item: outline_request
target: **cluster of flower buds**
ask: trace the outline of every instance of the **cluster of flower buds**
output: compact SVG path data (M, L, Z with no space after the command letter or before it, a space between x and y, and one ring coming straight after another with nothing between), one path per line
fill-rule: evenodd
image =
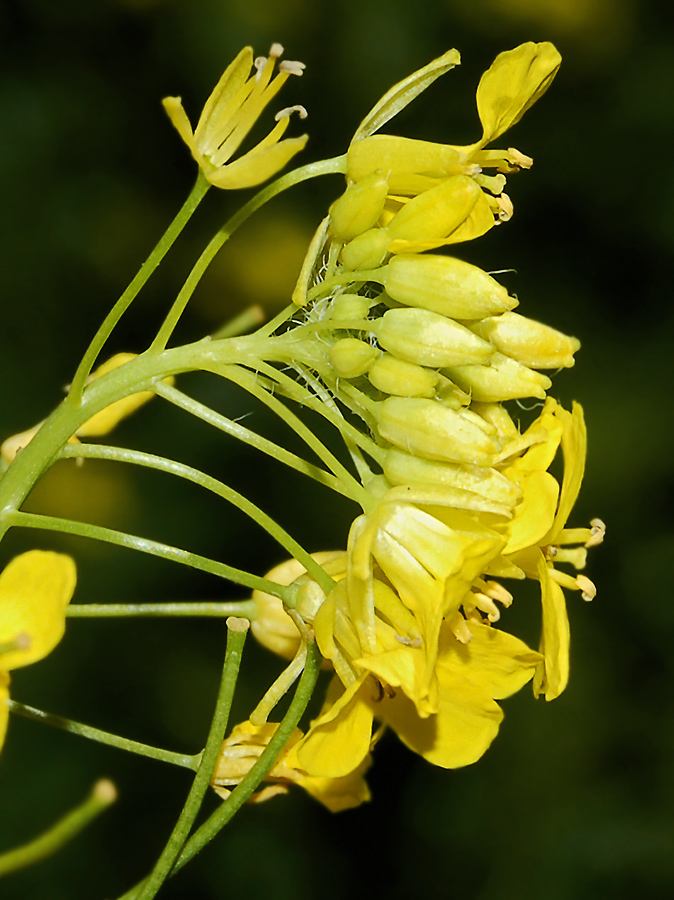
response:
M546 395L552 381L539 370L572 367L579 341L513 311L518 302L494 276L456 257L424 252L472 239L511 217L512 205L503 191L506 173L532 165L518 150L487 150L484 146L514 124L549 85L561 61L553 45L528 43L499 56L481 80L476 97L484 136L467 148L372 134L457 59L454 50L392 89L361 124L347 155L347 187L316 234L294 296L326 352L314 370L338 401L362 419L372 440L370 455L378 467L365 482L371 502L351 527L347 552L330 564L336 587L305 618L336 675L326 706L296 748L298 763L311 775L340 778L359 767L371 749L374 719L391 726L408 746L436 765L455 768L480 758L497 732L502 713L496 702L534 678L534 692L552 700L564 689L568 675L568 623L562 585L592 598L596 590L588 578L557 571L556 561L584 567L586 548L601 541L604 525L597 519L586 529L564 527L579 490L585 459L585 429L579 405L570 413ZM538 651L493 626L513 598L498 578L532 578L540 582L543 611L542 639ZM544 401L539 417L523 432L503 403L528 398ZM548 470L560 447L565 461L561 485ZM491 165L498 174L482 174Z

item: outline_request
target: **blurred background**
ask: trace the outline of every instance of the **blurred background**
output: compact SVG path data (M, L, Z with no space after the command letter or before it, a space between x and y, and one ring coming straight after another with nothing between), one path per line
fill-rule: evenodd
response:
M380 743L369 779L374 801L360 809L333 816L299 792L244 811L161 895L170 898L355 898L375 896L500 900L671 897L674 881L674 767L673 670L671 397L674 318L670 303L674 244L674 180L671 175L674 128L674 6L654 0L372 0L95 0L5 0L0 7L0 439L33 425L56 406L92 333L168 224L194 182L194 165L159 104L163 95L180 94L193 121L223 68L245 43L264 54L273 40L308 65L304 77L289 82L278 105L305 104L310 141L299 162L341 154L362 117L385 89L454 45L464 61L402 114L388 130L420 138L467 144L480 134L473 102L478 78L497 53L527 40L553 40L565 61L551 89L504 141L535 158L535 168L508 181L516 217L459 253L488 270L515 268L508 282L526 314L582 338L575 369L558 374L553 392L564 402L581 400L591 437L586 479L572 525L600 515L608 525L608 541L592 553L588 571L600 589L593 605L569 595L573 673L567 692L554 703L534 702L528 689L504 703L506 720L492 748L477 765L458 771L436 770L388 736ZM0 851L33 837L81 798L99 775L115 779L120 802L58 856L5 880L0 893L11 900L116 897L144 874L160 852L189 786L184 772L14 718L0 764ZM201 748L217 686L225 628L210 622L71 620L66 638L48 660L13 675L14 698L149 743L191 753ZM255 527L211 498L161 476L90 461L80 468L63 462L38 486L29 508L126 529L263 573L284 556ZM270 315L288 301L310 235L343 184L335 175L276 199L226 246L204 279L179 330L183 341L201 337L251 303L262 303ZM176 457L235 484L283 522L311 550L343 547L354 509L156 401L117 429L119 443ZM33 545L67 549L80 567L77 602L179 600L241 596L213 578L125 551L49 535L9 533L0 562ZM109 351L143 349L204 243L246 196L212 192L116 334ZM289 437L249 400L211 378L184 378L180 386L279 441ZM243 719L278 670L278 663L249 640L234 714ZM536 642L539 606L526 594L503 621Z

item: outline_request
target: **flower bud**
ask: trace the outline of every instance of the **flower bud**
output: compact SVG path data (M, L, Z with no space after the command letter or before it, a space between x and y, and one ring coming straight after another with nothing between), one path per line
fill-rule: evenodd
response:
M369 380L377 389L387 394L404 397L420 397L433 398L435 387L441 376L435 371L398 358L384 352L374 363L368 373Z
M456 381L461 388L470 393L476 402L502 402L506 400L530 397L545 399L546 393L552 383L548 377L532 370L497 352L491 359L488 366L473 365L452 367L448 372L449 377Z
M436 242L440 243L459 227L469 216L481 192L480 187L467 175L457 175L441 182L435 187L419 195L405 204L388 224L388 230L392 239L409 241Z
M335 201L330 208L330 230L336 239L345 243L373 227L377 222L384 206L388 190L388 183L381 170L371 173L362 179L349 185L343 195Z
M332 300L330 311L330 320L346 320L363 319L367 317L372 301L368 298L357 294L349 293L345 293L337 296Z
M393 257L382 274L387 293L400 303L433 311L449 317L461 319L477 319L499 313L512 308L517 304L517 299L508 296L507 290L488 274L477 267L456 258L434 255L403 254Z
M393 309L386 312L371 328L382 346L402 359L422 365L444 367L486 362L494 354L491 345L476 336L473 332L443 315L423 309Z
M366 373L380 352L370 344L355 338L344 338L335 342L330 348L329 354L331 363L337 375L348 379L357 377Z
M444 461L466 463L481 466L488 466L501 449L501 445L492 434L496 431L476 416L472 417L465 411L457 412L434 400L427 399L391 397L376 405L375 412L379 433L383 438L415 455Z
M392 447L386 453L383 465L384 473L389 481L394 485L415 484L436 485L440 487L452 487L478 494L496 502L512 507L521 499L522 492L516 484L495 469L475 466L458 465L429 460L412 455Z
M373 228L359 235L343 248L341 258L345 268L350 270L371 269L380 266L385 259L391 239L386 228Z
M471 330L490 342L500 352L520 363L531 368L547 368L554 369L574 366L573 354L580 348L580 343L576 338L570 337L546 325L512 312L506 312L501 315L487 318L470 325Z

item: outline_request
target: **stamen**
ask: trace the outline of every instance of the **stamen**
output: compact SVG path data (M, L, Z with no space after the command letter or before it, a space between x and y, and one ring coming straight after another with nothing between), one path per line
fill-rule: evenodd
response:
M297 61L284 60L279 65L279 72L300 76L302 75L304 70L306 67L304 63Z
M483 589L483 593L500 603L506 608L511 606L514 598L512 594L502 585L497 582L490 581L485 583L485 587Z
M592 581L586 576L582 575L578 575L575 580L576 580L578 587L581 591L582 599L588 602L595 598L597 591L596 587Z
M605 537L606 527L605 523L600 518L595 518L590 521L591 529L591 537L585 542L585 547L588 548L596 546L602 543Z
M305 107L301 105L295 105L293 106L287 107L279 111L275 116L275 121L279 122L282 118L289 117L292 113L297 112L301 120L307 118L308 113Z
M474 601L477 608L487 615L487 618L490 623L496 623L500 618L500 612L491 598L480 592L474 592Z

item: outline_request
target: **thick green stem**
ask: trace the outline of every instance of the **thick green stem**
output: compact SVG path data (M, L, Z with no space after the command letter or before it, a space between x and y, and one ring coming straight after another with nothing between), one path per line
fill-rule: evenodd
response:
M10 699L7 702L10 712L32 720L41 722L77 735L133 753L193 770L197 767L198 757L181 754L144 744L77 722L65 717L57 716Z
M151 900L169 875L183 847L201 806L213 774L227 726L241 661L241 657L249 623L242 619L232 618L227 620L228 632L224 666L214 714L206 743L197 772L182 811L165 847L151 874L145 882L137 900Z
M72 382L69 395L73 402L79 402L87 379L99 353L116 325L178 237L203 198L210 186L200 169L196 182L189 196L169 227L127 288L108 314L92 340L79 365Z

